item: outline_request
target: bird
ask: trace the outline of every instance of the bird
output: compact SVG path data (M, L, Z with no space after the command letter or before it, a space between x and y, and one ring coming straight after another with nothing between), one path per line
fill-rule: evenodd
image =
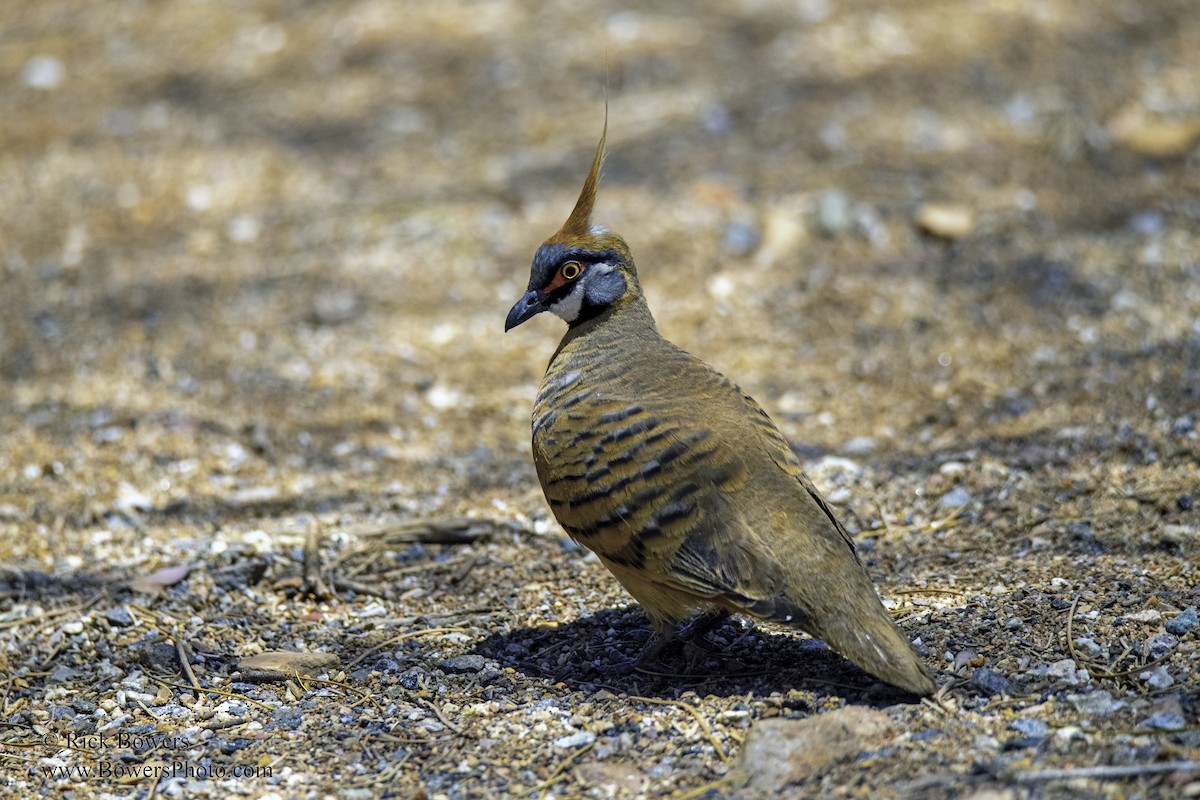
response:
M882 604L849 533L806 474L794 450L760 405L727 377L661 336L648 306L629 246L620 235L591 221L606 150L607 112L604 128L579 197L565 224L535 250L527 289L506 316L505 332L548 310L569 326L548 364L532 412L532 458L547 504L570 538L591 551L643 608L654 630L637 665L654 661L667 645L701 634L734 613L801 629L874 676L914 695L930 695L937 689L927 669Z

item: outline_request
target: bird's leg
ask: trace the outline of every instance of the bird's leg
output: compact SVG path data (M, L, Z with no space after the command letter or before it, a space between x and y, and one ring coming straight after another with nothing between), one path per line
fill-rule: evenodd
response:
M701 639L731 616L731 612L722 608L711 608L698 615L685 625L679 632L679 638L689 643L694 643Z
M652 635L639 655L626 665L631 671L652 666L661 666L663 653L675 645L682 644L688 668L692 669L704 656L711 654L696 641L705 635L730 616L730 612L720 609L710 609L700 614L684 625L679 626L665 622L654 622Z
M679 641L680 637L675 626L669 625L660 628L656 624L650 638L646 643L641 652L635 659L635 667L640 668L658 664L664 651Z
M690 672L701 663L706 656L713 655L713 651L703 646L702 641L704 637L731 616L730 612L724 609L715 608L706 610L692 620L680 630L678 636L683 642L687 666Z
M730 616L730 612L723 609L708 609L680 627L667 621L652 620L652 634L637 657L616 666L617 670L631 672L644 668L661 665L661 658L665 651L676 645L682 644L689 670L704 656L712 654L697 642Z

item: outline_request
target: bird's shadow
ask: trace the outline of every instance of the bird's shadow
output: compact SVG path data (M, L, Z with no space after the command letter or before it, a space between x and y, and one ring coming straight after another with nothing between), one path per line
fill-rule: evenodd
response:
M578 620L553 627L526 627L489 636L474 648L474 652L521 673L584 690L606 689L636 695L676 699L684 691L717 696L761 695L800 689L818 695L838 695L856 703L885 704L914 699L908 693L883 683L814 640L789 631L775 632L736 617L726 620L690 648L670 647L655 664L633 669L630 664L651 636L650 624L641 609L607 609Z

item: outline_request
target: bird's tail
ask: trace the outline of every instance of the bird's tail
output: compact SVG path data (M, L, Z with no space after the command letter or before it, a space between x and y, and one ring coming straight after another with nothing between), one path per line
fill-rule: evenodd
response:
M823 624L813 626L812 633L823 641L832 649L873 675L891 684L917 695L932 695L936 689L925 665L879 601L873 589L868 595L860 595L851 612L822 620Z

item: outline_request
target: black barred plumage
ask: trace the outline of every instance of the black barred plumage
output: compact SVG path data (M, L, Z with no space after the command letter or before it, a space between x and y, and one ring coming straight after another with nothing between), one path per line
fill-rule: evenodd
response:
M878 677L917 694L930 694L935 688L918 658L881 605L848 534L806 475L787 441L760 406L727 378L660 336L642 294L632 256L623 238L589 223L605 144L603 136L580 198L563 228L537 250L527 292L507 316L506 331L546 309L565 319L570 326L549 364L533 410L533 456L539 479L553 514L571 537L593 551L643 607L663 639L681 622L699 615L694 631L733 611L803 628Z

